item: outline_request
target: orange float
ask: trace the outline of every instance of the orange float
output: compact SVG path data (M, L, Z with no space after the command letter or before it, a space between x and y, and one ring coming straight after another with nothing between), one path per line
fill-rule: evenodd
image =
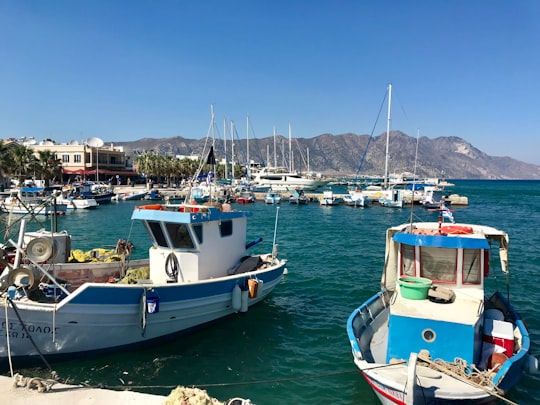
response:
M441 232L448 234L455 235L459 235L472 234L473 232L473 228L469 226L452 225L448 225L446 226L442 226L441 228Z

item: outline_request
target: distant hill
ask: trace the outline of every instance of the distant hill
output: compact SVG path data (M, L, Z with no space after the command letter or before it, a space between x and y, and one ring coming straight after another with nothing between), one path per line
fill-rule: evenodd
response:
M461 179L540 179L540 166L526 163L509 157L496 157L488 155L459 137L441 137L433 139L421 137L418 142L418 158L416 164L416 173L418 177L441 177L443 172L446 178ZM369 135L349 134L337 135L325 134L312 138L293 138L291 144L294 165L294 169L301 172L307 172L309 155L309 170L332 176L341 177L355 176L359 168L358 176L380 176L384 175L386 140L386 132L370 139ZM126 151L142 153L152 150L156 153L166 155L201 155L206 139L188 139L180 137L170 138L146 138L129 142L114 142L115 145L123 145ZM398 131L391 131L389 146L389 172L393 173L414 172L417 139ZM269 160L269 165L274 165L274 137L249 139L249 150L250 160L263 163ZM278 166L286 166L289 159L289 139L280 135L276 137L276 158ZM246 139L239 139L234 143L236 162L246 162ZM215 140L215 155L219 161L224 155L223 140ZM228 141L227 150L230 156L231 145Z

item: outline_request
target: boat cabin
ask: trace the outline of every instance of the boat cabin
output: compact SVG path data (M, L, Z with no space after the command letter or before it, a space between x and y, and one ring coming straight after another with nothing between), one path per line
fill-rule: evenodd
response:
M247 217L253 214L249 212L227 211L214 207L190 204L186 204L168 209L162 205L143 206L134 210L132 218L142 221L154 245L149 249L150 267L150 279L155 283L193 282L200 280L226 276L237 272L246 253L245 242L247 226Z
M393 233L387 247L387 256L392 268L387 268L388 273L393 272L394 276L382 281L394 280L395 292L390 305L388 334L387 362L393 359L408 359L411 352L429 351L431 358L453 362L458 356L471 364L479 364L486 327L484 317L484 278L489 274L489 257L490 245L484 233L475 231L469 226L450 225L437 229L416 229Z

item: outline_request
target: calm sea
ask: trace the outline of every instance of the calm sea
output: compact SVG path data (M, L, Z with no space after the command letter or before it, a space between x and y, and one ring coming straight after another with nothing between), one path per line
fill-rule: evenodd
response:
M258 202L244 208L254 212L250 219L248 241L261 237L265 240L251 249L258 253L271 251L277 214L277 241L281 257L288 259L288 274L267 300L243 314L226 319L193 334L179 338L168 344L139 351L53 364L61 378L69 378L71 382L116 387L131 386L133 390L166 395L177 385L201 387L222 401L235 397L249 398L257 405L292 404L380 404L354 364L346 331L346 320L354 309L378 290L383 262L386 227L409 221L412 210L374 207L362 209L343 206L321 207L316 203L305 206L280 205L280 209ZM455 207L454 216L458 222L481 223L506 230L510 236L511 302L524 316L532 335L533 353L540 358L540 251L540 181L455 181L454 193L469 196L469 207ZM124 202L100 207L94 211L74 212L58 219L58 230L67 229L73 236L73 248L89 249L105 244L114 246L119 238L128 238L135 243L135 257L144 257L149 246L145 231L139 223L132 223L130 217L133 207L141 202ZM523 405L537 403L540 393L540 375L526 377L507 397ZM436 220L436 214L415 205L413 213L417 220ZM43 370L18 370L25 375L44 375ZM49 222L29 226L50 228Z

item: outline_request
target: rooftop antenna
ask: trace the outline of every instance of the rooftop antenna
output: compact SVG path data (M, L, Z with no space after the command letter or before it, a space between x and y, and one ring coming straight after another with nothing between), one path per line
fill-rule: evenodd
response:
M88 138L85 142L85 145L89 146L96 149L96 181L99 182L99 148L103 146L105 142L101 139L97 137L90 137L92 138Z

